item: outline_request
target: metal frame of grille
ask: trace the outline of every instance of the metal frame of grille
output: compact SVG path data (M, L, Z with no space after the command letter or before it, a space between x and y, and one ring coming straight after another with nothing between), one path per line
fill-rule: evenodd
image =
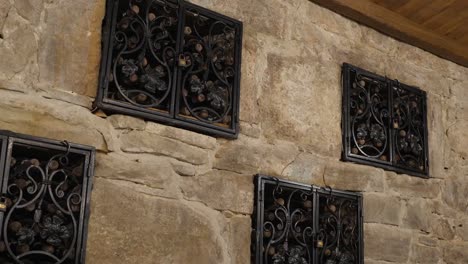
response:
M109 113L121 113L221 137L236 138L239 131L239 107L242 41L242 23L236 20L182 0L107 0L106 18L103 27L102 55L99 87L94 106Z
M396 172L425 178L429 176L427 117L426 92L414 87L401 83L397 80L391 80L351 65L344 62L342 69L343 92L342 115L342 125L343 145L342 160L379 167Z
M363 263L363 234L362 197L360 193L341 191L282 180L272 177L257 174L255 178L255 187L256 199L254 213L252 217L252 263L261 264L276 264L280 263L301 264L313 264L317 263L324 264L354 263L359 264Z
M0 262L5 264L14 263L51 263L80 264L85 263L85 254L89 215L90 211L90 200L93 183L95 156L95 149L87 146L19 134L7 131L0 131L0 169L1 173L0 190Z

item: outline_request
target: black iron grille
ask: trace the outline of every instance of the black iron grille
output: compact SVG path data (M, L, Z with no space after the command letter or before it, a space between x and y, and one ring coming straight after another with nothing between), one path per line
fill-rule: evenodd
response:
M103 30L103 54L101 63L100 86L95 104L99 108L111 113L123 113L194 130L204 133L228 137L236 137L238 132L239 92L242 37L242 26L240 22L184 1L156 0L108 0L105 24Z
M318 187L281 180L265 176L257 176L255 180L256 186L256 204L253 219L252 256L252 263L261 264L313 264L317 263L324 264L363 264L362 203L362 198L360 194L329 189L323 189Z
M0 245L0 263L5 264L19 263L24 264L47 264L58 263L75 264L84 263L88 216L94 164L94 149L90 147L21 135L8 132L0 131L1 150L0 161L1 176L0 187L0 228L1 232Z
M423 177L429 177L426 101L426 93L419 89L366 71L348 64L343 64L343 113L342 117L343 145L343 160L376 166L402 173Z

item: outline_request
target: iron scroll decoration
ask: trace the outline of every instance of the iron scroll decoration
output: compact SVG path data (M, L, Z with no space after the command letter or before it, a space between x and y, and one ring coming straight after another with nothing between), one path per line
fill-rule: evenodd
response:
M252 263L261 264L363 264L363 244L362 197L359 193L339 191L282 180L267 176L257 175L255 179L256 192L256 200L252 224Z
M0 130L1 152L0 161L1 165L0 230L0 264L40 264L80 264L85 263L85 255L90 196L92 185L95 152L94 148L70 143L22 135Z
M426 178L429 177L428 144L426 93L419 89L369 72L354 66L344 63L343 68L343 111L342 120L343 142L343 160L379 167L397 172Z
M95 103L96 107L111 113L122 113L193 130L204 133L231 138L236 138L238 131L240 71L242 38L242 23L238 21L182 0L177 1L167 0L108 0L105 23L103 27L103 54L101 62L100 85Z

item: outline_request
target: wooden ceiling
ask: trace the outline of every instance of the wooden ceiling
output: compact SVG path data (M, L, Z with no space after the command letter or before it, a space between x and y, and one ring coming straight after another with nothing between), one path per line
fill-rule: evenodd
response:
M468 68L468 0L310 0L333 11L357 21L407 43L421 48L434 54L462 65Z

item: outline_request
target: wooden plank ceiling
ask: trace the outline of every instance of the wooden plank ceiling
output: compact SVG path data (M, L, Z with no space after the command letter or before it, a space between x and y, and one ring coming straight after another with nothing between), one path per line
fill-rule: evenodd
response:
M419 47L434 54L464 66L468 68L468 0L310 0L340 14L364 24L409 44Z

